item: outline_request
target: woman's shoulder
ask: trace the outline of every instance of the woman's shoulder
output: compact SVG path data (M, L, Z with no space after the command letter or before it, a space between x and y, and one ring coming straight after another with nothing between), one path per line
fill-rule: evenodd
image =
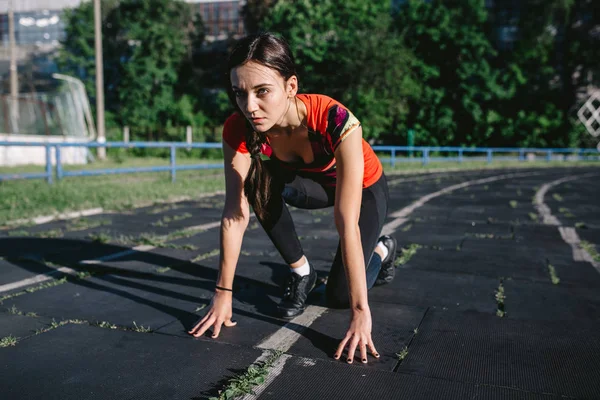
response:
M308 108L315 110L320 110L324 111L328 110L331 106L338 105L342 104L329 96L322 94L298 94L297 96L306 104Z

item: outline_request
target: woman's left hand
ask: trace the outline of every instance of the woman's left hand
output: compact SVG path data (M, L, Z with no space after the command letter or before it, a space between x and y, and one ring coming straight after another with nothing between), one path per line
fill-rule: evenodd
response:
M370 310L368 308L363 310L353 310L350 327L345 337L341 342L334 355L334 359L339 359L346 347L348 348L347 357L347 362L352 364L356 350L358 346L360 352L360 356L363 363L367 363L367 346L369 351L375 358L379 358L380 356L375 347L371 337L372 322Z

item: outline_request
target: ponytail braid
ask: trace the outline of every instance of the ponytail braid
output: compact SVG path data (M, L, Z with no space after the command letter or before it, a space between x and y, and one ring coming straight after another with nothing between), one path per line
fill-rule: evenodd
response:
M269 215L266 207L271 195L271 176L264 162L261 158L261 150L264 139L261 135L252 129L246 131L246 144L251 156L251 165L244 183L244 192L250 204L253 208L255 213L260 220L264 220Z

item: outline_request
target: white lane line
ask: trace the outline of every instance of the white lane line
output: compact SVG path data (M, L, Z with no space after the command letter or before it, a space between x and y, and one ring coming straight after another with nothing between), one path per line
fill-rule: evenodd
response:
M585 174L577 175L572 175L555 180L547 183L543 185L536 193L534 199L534 205L544 224L549 225L560 226L561 224L555 216L553 216L550 209L544 201L544 198L547 192L552 188L563 183L592 176L597 175L597 173L589 173Z
M390 217L395 218L383 226L382 233L384 235L389 235L395 232L396 229L408 220L408 216L414 211L429 201L440 196L450 193L456 190L470 186L482 184L505 179L526 177L539 175L544 172L529 172L525 173L515 173L499 175L468 181L458 184L452 185L438 191L431 193L420 198L408 206L390 214Z
M563 183L575 180L598 175L598 173L593 172L584 174L567 176L545 184L537 191L534 199L534 203L539 214L542 218L543 224L557 226L562 239L566 243L572 248L572 257L574 261L583 262L589 262L600 274L600 263L594 260L592 256L583 248L580 245L581 241L574 227L564 227L556 217L552 215L550 208L545 204L544 199L548 191L552 188Z
M11 283L0 286L0 293L14 290L23 287L35 284L54 279L53 276L62 273L76 275L77 271L67 267L61 267L47 273L34 276L34 277Z
M285 352L296 342L306 328L308 327L327 310L325 307L311 305L306 308L304 313L296 317L281 328L268 338L259 344L257 347L263 349L279 350Z

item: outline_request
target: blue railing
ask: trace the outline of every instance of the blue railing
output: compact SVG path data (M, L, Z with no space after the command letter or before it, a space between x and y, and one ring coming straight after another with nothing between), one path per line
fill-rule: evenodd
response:
M45 173L0 174L0 181L22 179L45 179L49 183L53 183L54 176L59 180L66 177L148 172L160 172L169 171L173 182L176 180L176 172L183 170L214 169L223 168L221 163L209 164L178 165L176 157L177 149L222 149L221 143L151 142L110 142L102 143L96 142L74 143L13 142L0 141L0 147L11 146L44 147L46 158ZM399 162L419 162L425 165L433 161L455 162L462 163L465 159L465 154L483 154L483 157L468 156L468 161L486 161L491 164L494 159L525 161L527 153L544 154L546 161L552 161L556 154L567 154L572 157L562 157L561 160L600 160L600 153L597 149L563 148L546 149L542 148L480 148L444 147L388 146L372 146L376 152L389 152L391 158L382 160L388 162L393 167ZM168 166L81 170L68 171L64 170L61 158L62 149L67 147L103 148L170 148L170 162ZM456 153L456 157L432 157L431 153ZM512 154L510 156L494 157L494 153ZM53 170L52 157L53 153L55 157L55 174ZM406 157L397 157L398 153L406 153ZM414 156L415 152L421 156Z

